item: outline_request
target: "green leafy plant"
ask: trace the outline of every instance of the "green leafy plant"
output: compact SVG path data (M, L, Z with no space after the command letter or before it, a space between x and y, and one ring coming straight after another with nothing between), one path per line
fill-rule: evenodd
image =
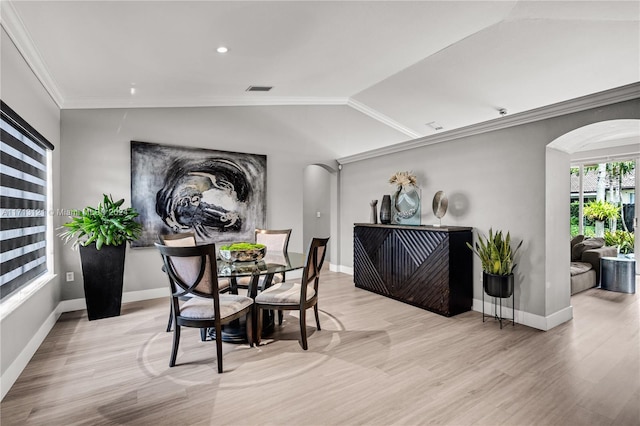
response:
M618 246L620 253L625 254L633 253L634 249L634 245L635 239L634 233L621 230L616 230L615 232L605 231L604 237L606 246Z
M592 201L584 206L584 216L592 220L596 220L603 221L609 219L614 219L619 217L620 208L606 201L598 200L600 201Z
M516 266L514 259L516 254L524 241L520 242L514 251L511 246L511 239L509 231L504 235L502 231L498 231L494 234L490 228L488 239L484 234L480 234L474 248L471 244L467 243L467 245L480 259L482 263L482 268L484 272L496 275L507 275L511 274Z
M65 243L74 240L73 245L74 249L79 245L86 246L95 242L97 251L101 249L103 245L117 246L126 242L135 240L139 237L142 229L141 225L134 220L140 215L133 207L123 208L124 198L114 202L111 195L103 194L103 201L96 207L87 207L82 210L75 210L71 216L71 220L61 226L65 231L59 234Z

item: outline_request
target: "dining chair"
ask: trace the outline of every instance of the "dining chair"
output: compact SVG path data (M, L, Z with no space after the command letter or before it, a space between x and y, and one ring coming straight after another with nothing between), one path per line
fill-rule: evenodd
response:
M321 330L318 311L318 288L320 273L326 253L326 248L329 238L313 238L310 244L305 265L300 283L294 282L280 282L264 290L257 295L254 301L254 317L257 323L256 338L255 343L259 345L262 328L262 319L261 310L298 310L301 336L301 345L304 350L308 349L306 327L306 310L313 307L316 321L317 330Z
M161 244L172 247L193 247L197 245L195 233L191 232L184 232L186 233L166 234L161 234L157 236ZM218 279L218 287L221 292L226 292L230 290L231 284L230 280L226 278ZM173 318L170 312L166 332L171 332ZM206 330L203 330L202 335L202 341L206 340Z
M255 231L255 243L264 244L267 248L267 254L272 253L287 253L289 241L292 230L290 229L278 230L260 229L258 227ZM236 280L236 286L240 288L248 288L252 277L241 277ZM285 273L283 272L273 276L271 284L274 284L285 281ZM258 283L260 289L264 289L264 283L265 277L261 276Z
M264 244L267 248L267 254L281 253L286 254L288 250L288 246L292 229L278 230L255 228L255 239L256 243ZM286 277L284 272L273 275L270 283L265 283L266 276L260 276L258 283L259 289L264 290L269 285L280 283L285 281ZM241 277L235 282L236 287L243 288L248 288L250 283L251 277ZM281 325L283 320L283 311L278 309L278 324Z
M172 247L155 242L155 247L159 250L162 257L165 270L169 278L171 292L172 314L174 325L174 334L172 351L169 366L175 366L182 326L204 329L213 328L215 333L218 373L223 373L222 352L222 325L246 316L246 333L249 344L253 347L252 314L253 299L245 296L230 294L220 294L218 286L215 244L202 245L191 247ZM189 295L193 297L181 302L181 297Z

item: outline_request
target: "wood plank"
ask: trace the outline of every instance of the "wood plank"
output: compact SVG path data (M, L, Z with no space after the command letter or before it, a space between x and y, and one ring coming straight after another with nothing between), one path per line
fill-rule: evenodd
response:
M258 348L224 343L224 374L216 373L215 346L210 342L200 342L198 330L184 329L176 367L168 368L172 334L165 332L168 304L165 298L125 304L119 317L88 321L84 311L63 314L0 406L0 422L5 425L217 424L313 424L334 425L357 424L378 425L403 424L484 425L640 425L640 297L591 289L572 297L575 319L544 333L519 324L500 329L495 321L482 322L481 313L467 312L448 318L353 286L353 276L323 271L319 294L322 330L316 332L312 312L308 312L309 351L303 351L299 344L298 316L286 313L283 325Z

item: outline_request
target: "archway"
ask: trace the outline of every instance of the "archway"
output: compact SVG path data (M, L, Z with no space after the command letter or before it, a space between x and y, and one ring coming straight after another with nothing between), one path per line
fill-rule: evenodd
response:
M559 137L547 145L546 152L545 195L546 205L545 209L546 269L546 312L562 312L565 307L570 306L570 277L568 270L570 262L568 225L570 184L566 178L572 160L582 153L584 159L587 156L607 158L640 158L640 120L631 119L627 120L612 120L595 123L576 129ZM636 225L636 242L640 231ZM636 172L636 187L638 187L638 174ZM563 315L572 315L570 310Z
M318 163L307 166L304 170L303 193L303 240L305 250L313 237L331 237L325 261L326 265L331 265L333 259L339 259L337 251L339 245L337 239L339 232L337 231L338 205L337 193L338 169L327 165Z

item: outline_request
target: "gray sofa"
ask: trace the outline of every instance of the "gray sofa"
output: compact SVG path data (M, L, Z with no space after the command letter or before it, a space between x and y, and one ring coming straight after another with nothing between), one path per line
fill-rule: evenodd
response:
M598 286L600 282L600 259L603 257L617 257L617 248L614 246L605 246L604 238L589 238L579 235L571 240L571 295Z

